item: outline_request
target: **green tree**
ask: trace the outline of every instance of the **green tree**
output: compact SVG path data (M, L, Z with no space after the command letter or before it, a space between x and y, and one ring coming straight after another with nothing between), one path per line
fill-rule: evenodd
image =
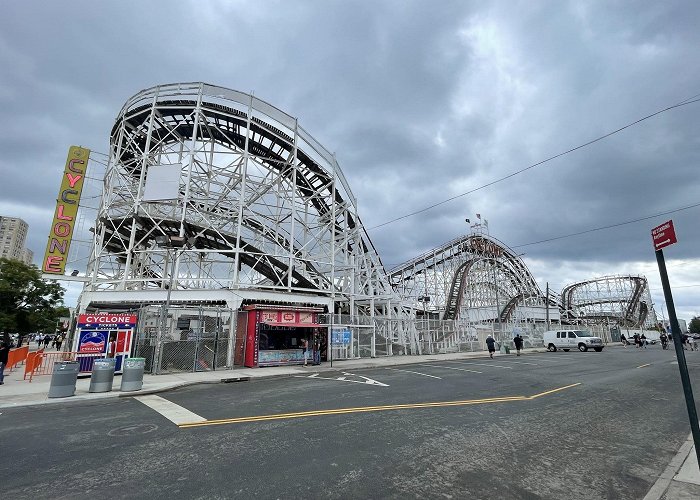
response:
M692 319L689 324L689 332L692 333L700 333L700 317L697 316L693 318Z
M16 332L22 335L33 331L48 330L52 332L59 317L66 312L62 302L65 291L57 282L43 280L37 267L12 260L0 258L0 331L11 332Z

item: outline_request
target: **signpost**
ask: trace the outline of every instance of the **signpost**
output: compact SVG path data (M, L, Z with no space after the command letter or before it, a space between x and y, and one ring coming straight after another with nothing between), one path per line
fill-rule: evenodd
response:
M654 228L651 232L655 251L659 251L665 247L677 242L674 225L672 220L670 220Z
M651 233L667 308L669 315L670 325L680 373L693 438L695 446L696 455L700 465L700 429L690 380L682 342L682 333L679 327L662 249L677 242L675 231L672 220L670 220L652 229Z
M351 340L351 331L348 327L343 329L332 329L332 344L337 345L343 345L350 344Z
M334 346L340 346L344 347L351 343L351 332L350 328L333 328L331 323L330 334L330 342L329 346L330 356L330 365L332 368L332 352Z

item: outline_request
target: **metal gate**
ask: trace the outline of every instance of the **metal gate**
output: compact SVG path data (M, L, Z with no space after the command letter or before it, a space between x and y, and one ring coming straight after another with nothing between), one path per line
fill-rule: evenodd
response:
M230 310L220 306L212 307L201 305L177 306L171 305L167 310L160 306L150 306L142 309L139 315L139 325L134 356L146 358L145 371L155 374L207 371L231 367L231 356L232 350L230 344L235 327Z

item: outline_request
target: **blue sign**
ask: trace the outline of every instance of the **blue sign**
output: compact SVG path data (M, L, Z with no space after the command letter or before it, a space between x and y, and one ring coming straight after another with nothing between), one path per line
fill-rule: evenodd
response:
M349 328L344 329L333 329L331 336L331 340L332 344L350 344L351 340L351 332Z

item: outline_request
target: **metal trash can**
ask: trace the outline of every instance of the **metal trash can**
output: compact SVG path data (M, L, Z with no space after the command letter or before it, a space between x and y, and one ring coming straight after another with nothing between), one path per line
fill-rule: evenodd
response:
M112 390L115 369L116 363L116 359L112 358L102 358L94 360L91 375L91 379L89 389L89 393L108 392Z
M142 389L145 364L145 358L125 358L123 366L123 370L121 378L121 382L120 391L137 391Z
M48 396L50 398L70 397L75 394L77 378L79 371L79 363L76 361L62 361L60 362L55 362L52 374Z

